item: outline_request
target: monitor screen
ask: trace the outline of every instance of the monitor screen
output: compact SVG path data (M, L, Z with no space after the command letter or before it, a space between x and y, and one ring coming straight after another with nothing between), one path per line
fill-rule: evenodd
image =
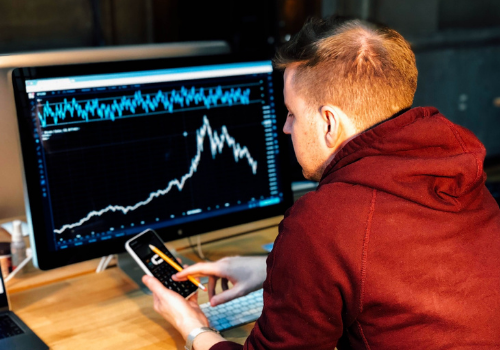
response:
M17 106L27 193L27 211L31 221L37 264L42 270L122 251L127 238L148 228L156 229L166 241L282 214L291 203L290 184L282 165L287 158L278 117L282 108L280 76L274 73L271 61L236 62L224 57L205 59L199 57L183 60L159 60L18 69L12 73Z

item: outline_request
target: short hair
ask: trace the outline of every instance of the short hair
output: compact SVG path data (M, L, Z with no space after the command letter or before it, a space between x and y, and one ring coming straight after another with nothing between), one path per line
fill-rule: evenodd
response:
M352 120L356 128L360 131L364 130L382 121L407 108L411 107L416 89L418 73L414 54L408 42L396 31L386 27L378 26L359 20L347 20L331 17L327 19L310 19L296 35L278 50L273 62L276 68L283 70L292 65L297 65L297 70L292 84L304 98L309 106L315 109L325 104L333 104L342 109Z

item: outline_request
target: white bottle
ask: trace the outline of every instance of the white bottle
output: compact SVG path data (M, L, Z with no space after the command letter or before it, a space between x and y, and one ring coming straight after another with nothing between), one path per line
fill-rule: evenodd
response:
M22 231L21 221L17 220L13 222L13 228L12 235L11 250L12 268L13 270L17 268L17 266L26 259L26 246L25 242L23 238Z

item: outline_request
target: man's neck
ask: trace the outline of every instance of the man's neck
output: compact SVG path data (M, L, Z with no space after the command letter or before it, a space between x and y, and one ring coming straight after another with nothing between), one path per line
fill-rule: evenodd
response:
M343 141L336 150L328 159L323 169L323 172L333 160L337 154L337 153L341 151L345 145L355 138L361 134L378 126L388 121L396 118L411 109L411 107L410 107L402 110L401 110L390 117L366 129L359 132L354 133Z
M366 129L359 133L360 134L367 131L372 129L390 120L394 119L399 116L411 109L411 107L410 107L403 109L398 112L394 114L388 118L381 121Z

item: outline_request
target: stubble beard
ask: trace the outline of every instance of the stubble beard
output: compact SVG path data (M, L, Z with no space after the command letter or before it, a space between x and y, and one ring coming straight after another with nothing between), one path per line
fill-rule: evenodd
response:
M315 172L309 172L302 168L302 173L305 179L318 182L320 181L323 173L323 171L319 170Z

